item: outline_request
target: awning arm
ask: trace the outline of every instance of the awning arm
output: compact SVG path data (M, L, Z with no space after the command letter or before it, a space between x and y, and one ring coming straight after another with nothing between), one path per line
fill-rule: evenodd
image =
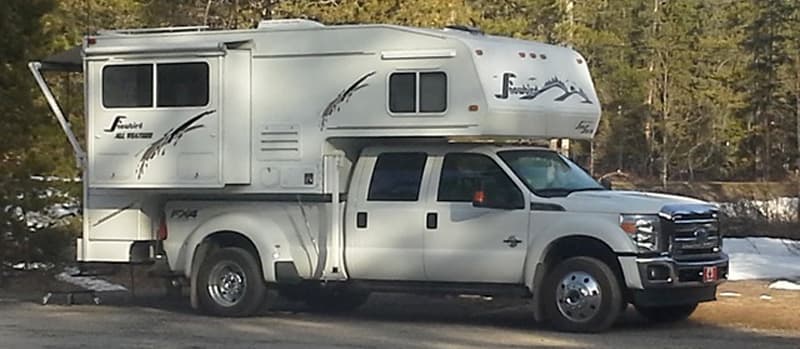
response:
M80 145L77 138L73 132L69 123L65 117L49 87L41 74L40 70L43 65L39 62L30 62L28 66L36 81L40 89L48 103L50 108L55 115L63 131L66 135L73 149L76 160L76 164L79 169L83 169L85 165L86 154Z

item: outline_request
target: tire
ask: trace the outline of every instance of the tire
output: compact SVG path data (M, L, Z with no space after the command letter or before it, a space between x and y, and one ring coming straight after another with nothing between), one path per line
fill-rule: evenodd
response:
M544 314L545 318L555 330L570 332L598 332L606 330L613 325L619 316L624 302L621 287L617 276L612 269L601 260L590 257L574 257L565 260L556 265L546 276L541 289Z
M661 323L665 323L681 321L687 319L696 309L698 305L696 302L691 304L672 306L653 307L635 306L637 311L640 314L652 322Z
M209 315L229 317L242 317L251 315L260 309L264 302L266 295L266 287L262 277L259 263L251 253L244 249L236 247L226 247L215 251L205 259L199 269L197 287L200 309Z
M361 306L368 300L369 292L351 287L334 287L330 288L315 288L308 291L305 302L313 311L328 313L340 313L353 311Z

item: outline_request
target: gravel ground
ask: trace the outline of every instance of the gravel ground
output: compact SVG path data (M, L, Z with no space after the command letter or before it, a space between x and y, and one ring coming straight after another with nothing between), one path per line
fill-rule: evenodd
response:
M257 317L237 319L212 318L194 314L184 300L167 300L162 297L147 296L130 299L123 297L104 297L105 305L43 306L32 302L40 298L36 292L0 292L0 348L11 348L322 348L627 348L800 348L800 292L777 291L766 289L766 282L737 282L725 284L720 291L736 292L739 297L721 297L719 302L703 304L689 321L667 325L649 324L630 309L610 332L594 335L556 333L532 321L526 308L497 302L469 299L377 294L362 308L351 314L334 316L309 313L302 305L286 302ZM771 300L760 299L763 294L770 294Z

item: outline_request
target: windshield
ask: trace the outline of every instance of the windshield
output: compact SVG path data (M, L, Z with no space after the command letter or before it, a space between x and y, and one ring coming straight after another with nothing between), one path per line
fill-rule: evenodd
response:
M556 153L552 151L542 150L510 150L498 152L499 156L526 185L535 194L543 197L566 196L576 191L599 190L606 190L580 167Z

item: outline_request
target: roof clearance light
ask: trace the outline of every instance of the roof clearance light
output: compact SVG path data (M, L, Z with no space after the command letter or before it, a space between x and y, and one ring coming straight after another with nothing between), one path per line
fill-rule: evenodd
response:
M473 104L468 106L468 110L471 112L475 112L479 110L479 106Z
M521 58L525 58L526 56L525 52L520 52L518 53Z
M92 45L96 44L96 38L94 37L87 37L87 45Z
M482 56L484 52L482 52L484 51L480 49L476 49L475 52L478 56Z
M529 53L530 58L535 59L536 59L537 56L536 53L532 52Z

